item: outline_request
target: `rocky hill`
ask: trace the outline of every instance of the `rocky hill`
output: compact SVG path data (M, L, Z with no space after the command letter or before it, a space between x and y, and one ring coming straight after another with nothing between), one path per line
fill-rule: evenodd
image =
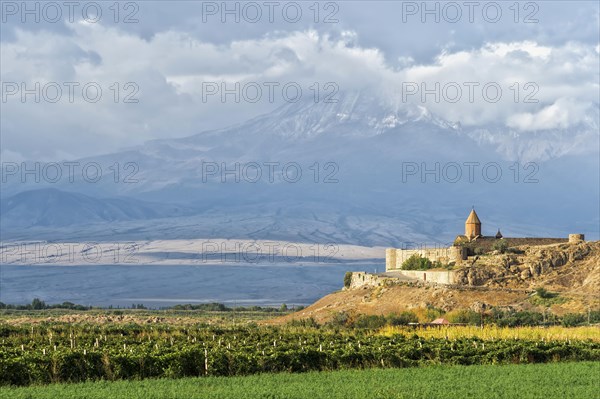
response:
M386 314L421 308L435 307L447 312L459 309L469 309L477 311L494 307L541 311L549 309L556 314L585 311L600 308L600 242L566 243L538 246L523 246L510 249L512 253L483 255L471 258L455 271L461 284L448 286L413 281L385 279L380 283L334 292L301 311L271 322L281 323L294 319L312 318L321 323L330 320L336 313L344 311L350 314ZM535 288L543 288L554 294L552 298L542 299L535 293Z
M562 243L558 244L538 246L523 246L512 248L510 253L501 254L495 253L473 257L466 266L457 270L458 281L463 285L494 287L503 287L517 289L532 289L541 285L547 288L562 292L574 292L591 294L600 292L600 280L598 276L600 264L600 242L583 242L576 244Z

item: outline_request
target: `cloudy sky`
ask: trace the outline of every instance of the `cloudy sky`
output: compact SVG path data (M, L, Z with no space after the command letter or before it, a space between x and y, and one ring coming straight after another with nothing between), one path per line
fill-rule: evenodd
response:
M442 118L469 126L501 125L524 132L546 129L568 129L590 115L590 110L599 108L599 2L546 1L542 2L428 2L425 10L422 2L234 2L154 1L132 2L75 2L71 9L62 3L27 3L3 1L1 32L2 129L1 144L2 161L70 159L107 152L138 144L150 139L181 137L243 121L271 110L292 98L298 86L304 97L356 90L370 90L392 104L420 103ZM442 94L437 101L434 94L422 97L424 87ZM222 88L231 91L223 98Z

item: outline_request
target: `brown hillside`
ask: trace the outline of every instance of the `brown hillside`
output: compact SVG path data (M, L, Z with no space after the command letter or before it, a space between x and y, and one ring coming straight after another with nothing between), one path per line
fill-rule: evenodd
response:
M480 310L492 306L534 310L547 309L533 302L530 293L539 286L558 293L564 301L550 305L551 311L558 314L585 311L589 308L600 309L600 242L584 242L575 244L564 243L539 246L522 246L515 249L516 253L484 255L471 258L457 269L462 285L449 287L418 282L406 282L388 283L377 286L367 286L335 292L326 296L301 311L267 322L277 324L296 319L314 318L319 324L328 321L336 314L343 311L351 314L386 314L419 308L434 307L449 311L460 309Z

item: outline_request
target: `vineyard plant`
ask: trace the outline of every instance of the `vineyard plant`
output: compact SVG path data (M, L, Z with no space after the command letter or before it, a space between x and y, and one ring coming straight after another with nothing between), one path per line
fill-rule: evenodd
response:
M137 324L109 325L53 323L32 325L0 325L0 385L18 386L101 380L139 380L149 378L171 378L217 376L240 376L260 373L326 371L345 369L382 368L398 368L439 365L469 365L537 363L573 361L600 361L600 342L590 339L530 339L465 336L436 336L409 329L398 331L344 330L286 326L282 327L253 326L249 325L240 327L174 326L166 324L144 325Z

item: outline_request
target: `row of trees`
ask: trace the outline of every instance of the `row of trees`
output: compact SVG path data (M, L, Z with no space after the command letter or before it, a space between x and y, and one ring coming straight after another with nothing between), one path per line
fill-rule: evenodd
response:
M30 304L20 305L6 304L0 301L0 309L27 310L59 309L84 310L89 310L93 308L91 307L77 304L70 302L64 302L60 304L47 304L42 300L38 298L34 298Z
M265 312L269 313L280 312L286 312L290 310L286 304L276 307L266 307L256 306L242 307L244 306L229 307L221 303L205 303L201 304L185 304L177 305L162 309L167 310L189 310L213 312ZM76 304L69 302L64 302L60 304L48 304L38 298L34 298L30 304L20 305L6 304L0 301L0 309L15 310L34 310L57 309L65 309L83 311L94 309L93 307ZM144 304L132 304L130 309L134 309L143 310L148 309ZM292 310L300 310L304 308L303 306L295 307ZM110 306L105 309L122 309Z

